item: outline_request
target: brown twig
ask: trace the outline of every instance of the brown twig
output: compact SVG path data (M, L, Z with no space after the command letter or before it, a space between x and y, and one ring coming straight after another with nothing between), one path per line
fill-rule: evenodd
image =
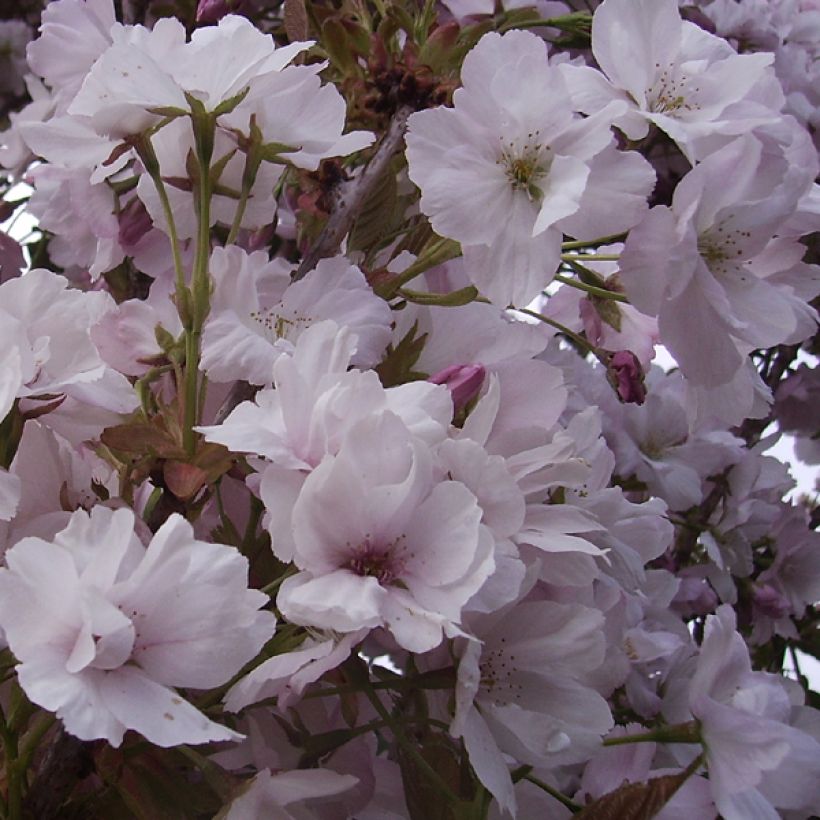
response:
M339 249L344 238L350 230L361 207L373 190L380 177L386 170L393 156L400 147L403 140L408 118L414 111L413 106L403 105L396 111L385 134L369 163L358 176L339 185L333 208L327 223L315 244L305 256L293 277L294 281L301 279L322 259L334 255Z

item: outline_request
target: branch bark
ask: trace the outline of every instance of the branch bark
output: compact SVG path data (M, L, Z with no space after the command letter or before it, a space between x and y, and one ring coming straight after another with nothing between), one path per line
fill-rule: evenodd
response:
M293 277L294 281L301 279L322 259L334 255L339 249L344 238L350 230L361 207L375 187L380 177L386 170L392 158L399 149L403 141L408 117L415 111L412 106L404 105L397 110L392 119L389 126L369 163L358 176L340 185L330 216L316 243L304 257Z

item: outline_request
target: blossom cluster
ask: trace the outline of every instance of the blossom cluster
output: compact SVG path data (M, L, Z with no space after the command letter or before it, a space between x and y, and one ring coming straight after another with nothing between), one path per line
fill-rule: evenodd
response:
M0 234L0 706L5 816L150 816L331 819L596 817L675 818L807 818L820 812L820 719L799 659L819 655L820 521L810 499L793 499L789 469L767 452L783 432L795 437L800 458L817 464L817 232L820 228L815 67L820 43L820 7L810 1L606 0L583 12L564 2L343 3L200 0L196 10L109 1L55 0L44 6L37 33L25 20L0 22L11 58L0 93L27 94L0 134L5 212L37 220L25 247ZM670 369L651 363L661 348L675 361Z

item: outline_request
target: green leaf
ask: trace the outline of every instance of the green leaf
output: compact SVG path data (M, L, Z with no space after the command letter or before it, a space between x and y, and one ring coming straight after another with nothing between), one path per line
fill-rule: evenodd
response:
M612 300L594 296L590 296L590 301L603 322L604 322L615 330L620 332L622 325L622 315L620 310L616 303Z
M279 155L286 153L292 153L301 150L301 146L294 146L276 142L272 142L261 146L260 152L261 160L283 164L286 160Z
M357 76L360 72L359 67L355 59L351 40L345 28L336 17L326 19L322 26L321 43L334 66L345 76Z
M416 322L396 346L389 345L385 357L375 369L384 387L396 386L407 382L426 378L426 374L415 373L413 369L420 356L427 338L426 333L416 337L418 330L418 322Z
M477 289L471 285L464 288L448 293L432 293L403 289L399 291L400 295L408 301L418 304L426 305L445 306L461 306L469 303L475 301L479 294Z

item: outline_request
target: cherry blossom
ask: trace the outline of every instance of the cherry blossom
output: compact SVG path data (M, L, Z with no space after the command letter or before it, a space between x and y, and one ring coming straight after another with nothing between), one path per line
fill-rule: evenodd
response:
M134 532L133 512L95 507L92 512L78 511L52 541L32 537L21 540L5 554L8 569L0 570L3 602L0 606L0 619L18 661L19 682L33 701L58 714L69 732L83 739L105 738L118 747L127 729L134 729L159 746L236 739L238 734L213 722L174 692L173 686L215 686L228 680L273 633L274 616L258 610L266 596L246 588L247 562L229 547L195 541L190 525L178 516L169 520L144 548ZM234 590L217 601L206 594L207 589Z
M617 102L585 120L576 116L560 70L548 65L544 42L529 33L512 31L503 36L488 33L470 53L462 66L462 87L454 96L454 108L421 112L410 118L407 145L410 178L422 189L421 207L437 232L462 243L469 277L489 299L501 306L529 303L551 279L559 262L560 221L578 212L590 175L590 162L611 144L610 125L623 106Z

